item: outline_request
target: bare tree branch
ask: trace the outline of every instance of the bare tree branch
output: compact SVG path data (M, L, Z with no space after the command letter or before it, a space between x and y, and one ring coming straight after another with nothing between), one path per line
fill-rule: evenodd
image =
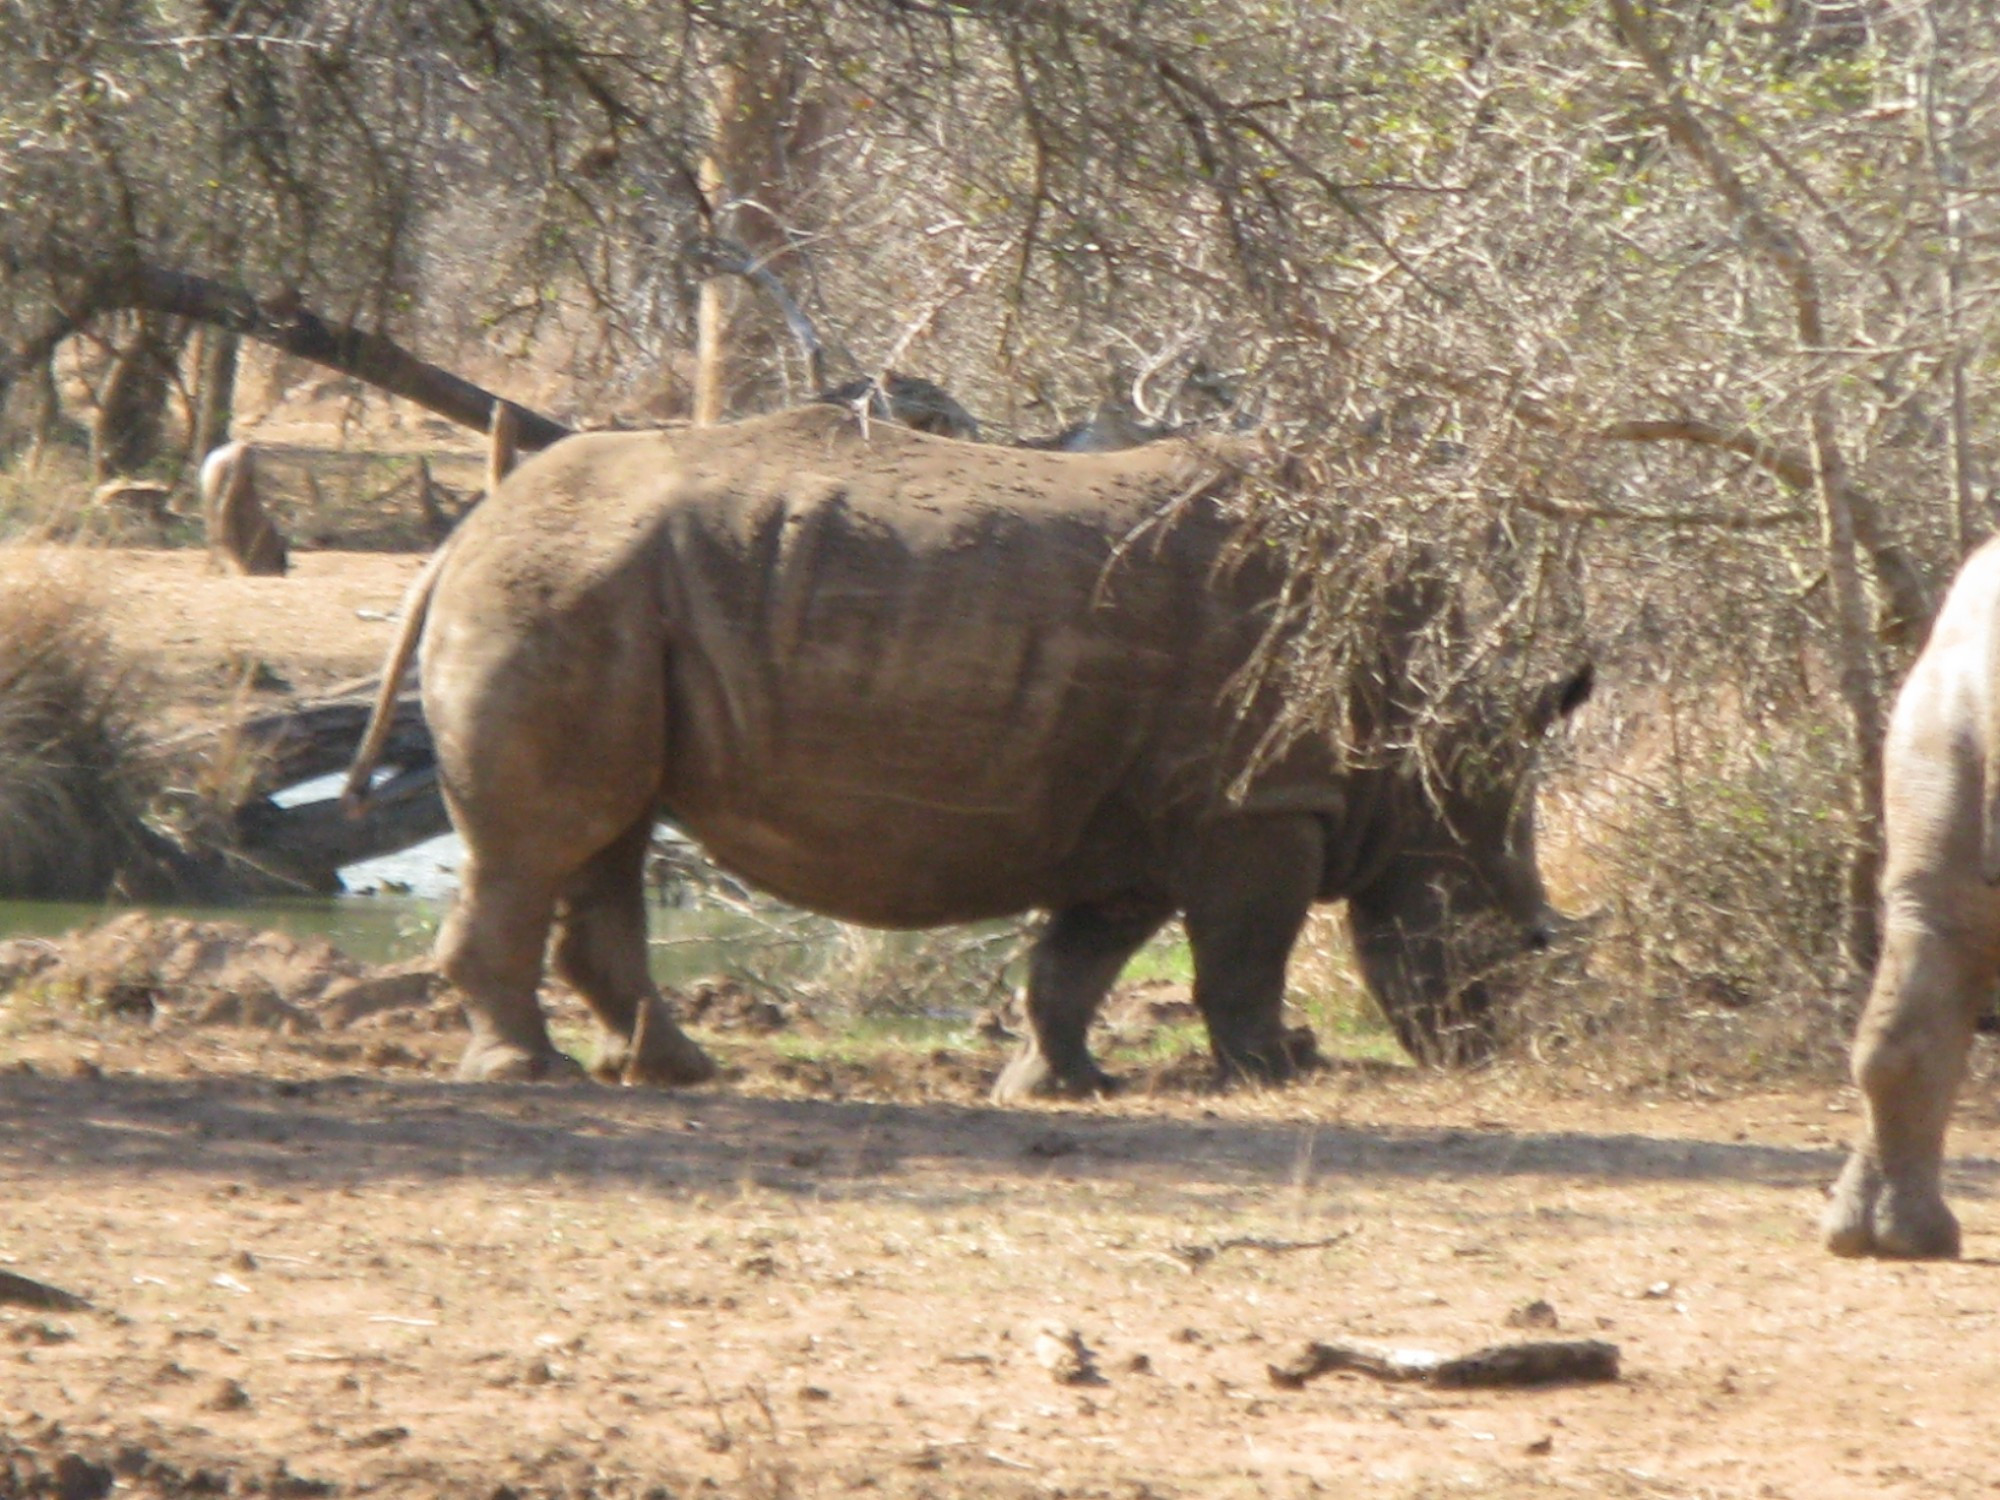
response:
M94 313L123 308L155 311L224 328L321 365L346 373L467 427L485 430L498 397L472 382L418 359L384 335L325 320L287 298L260 302L248 292L183 272L143 265L96 280L84 301ZM571 433L568 427L515 403L519 415L521 447L531 449L546 447Z
M1880 531L1871 508L1848 488L1833 390L1823 382L1811 395L1808 406L1811 445L1810 470L1824 525L1824 552L1835 618L1840 684L1854 747L1853 844L1847 871L1846 958L1858 973L1872 969L1878 937L1875 885L1881 856L1882 812L1879 772L1882 755L1879 673L1857 561L1861 530ZM1692 110L1674 69L1639 18L1630 0L1609 0L1619 32L1652 76L1667 117L1669 134L1693 157L1746 234L1790 287L1797 340L1808 353L1822 350L1827 342L1819 280L1806 239L1765 211Z
M1655 511L1634 507L1578 504L1554 500L1534 493L1510 494L1507 499L1534 513L1566 521L1598 521L1627 525L1649 525L1680 529L1703 529L1743 533L1801 525L1813 521L1813 512L1802 509L1744 515L1721 511Z
M741 242L712 231L703 237L690 242L683 250L689 261L709 274L731 274L742 277L761 289L772 301L807 362L810 386L817 392L827 385L824 347L811 320L763 258L756 257Z

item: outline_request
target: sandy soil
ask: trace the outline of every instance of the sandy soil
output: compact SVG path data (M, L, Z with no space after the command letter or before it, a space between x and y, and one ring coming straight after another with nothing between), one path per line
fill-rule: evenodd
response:
M1809 1094L1699 1102L1563 1098L1524 1078L1429 1080L1341 1070L1282 1093L1214 1098L1171 1084L1107 1105L1002 1113L976 1102L1001 1053L974 1041L861 1069L798 1060L764 1042L708 1036L733 1069L726 1083L680 1094L457 1085L445 1073L458 1037L410 1022L305 1036L74 1016L17 1017L0 1049L0 1263L90 1298L87 1312L0 1307L0 1494L70 1464L111 1468L137 1493L555 1495L1298 1495L1967 1496L1992 1492L2000 1110L1985 1098L1958 1137L1953 1186L1969 1230L1966 1262L1918 1266L1836 1262L1814 1244L1810 1224L1849 1121L1846 1101ZM1455 1352L1526 1336L1614 1341L1624 1372L1616 1384L1455 1393L1337 1373L1285 1391L1267 1373L1303 1340L1356 1336ZM1095 1353L1097 1380L1065 1384L1045 1366L1048 1327L1076 1330ZM1556 1333L1522 1333L1508 1316L1538 1298L1554 1306Z
M1106 1105L997 1112L980 1103L1002 1045L968 1035L860 1060L813 1032L703 1034L730 1066L718 1084L677 1094L458 1085L449 1009L394 1011L343 1027L264 1012L72 1003L28 986L0 998L0 1267L89 1298L84 1310L0 1303L0 1495L429 1495L606 1500L664 1495L1101 1496L1974 1496L2000 1489L1990 1393L2000 1381L2000 1095L1981 1083L1953 1138L1952 1195L1966 1222L1968 1259L1940 1266L1836 1262L1817 1247L1812 1221L1853 1120L1851 1096L1823 1091L1699 1100L1587 1092L1576 1078L1507 1070L1444 1080L1351 1066L1277 1092L1207 1096L1185 1065ZM369 670L389 627L356 610L392 610L415 559L308 554L283 582L214 581L194 554L105 554L116 626L173 648L169 672L190 685L242 643L300 688ZM1288 1391L1267 1374L1303 1340L1353 1336L1454 1352L1525 1337L1586 1337L1619 1345L1619 1381L1512 1391L1444 1391L1335 1373ZM1095 1379L1058 1379L1047 1329L1077 1332L1095 1354ZM1511 1327L1509 1315L1540 1298L1556 1311L1555 1333Z
M114 638L159 682L160 698L168 715L213 719L240 695L252 706L278 705L289 696L310 697L376 673L393 638L403 593L423 564L419 555L371 552L298 551L286 578L251 578L212 572L202 550L0 545L0 578L52 574L88 590L101 601Z

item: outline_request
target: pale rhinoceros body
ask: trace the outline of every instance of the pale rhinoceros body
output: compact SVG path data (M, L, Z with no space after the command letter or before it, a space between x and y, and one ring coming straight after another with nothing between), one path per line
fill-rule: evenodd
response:
M1827 1246L1837 1254L1948 1258L1959 1253L1961 1231L1940 1190L1943 1138L1974 1030L2000 972L2000 543L1990 542L1965 562L1934 622L1930 636L1898 694L1884 747L1883 937L1873 987L1854 1042L1853 1070L1866 1102L1863 1129L1824 1214Z
M450 813L468 848L460 898L438 939L442 967L465 994L474 1034L463 1068L469 1076L537 1076L561 1066L534 998L551 920L556 968L588 1001L610 1035L598 1072L663 1083L703 1077L709 1064L672 1023L647 975L640 869L655 818L670 815L726 867L795 904L868 924L911 928L1042 910L1050 916L1030 959L1028 1043L997 1086L1000 1098L1104 1086L1084 1041L1092 1015L1126 959L1173 914L1183 914L1194 957L1196 998L1223 1070L1277 1078L1292 1067L1280 1010L1288 951L1313 901L1346 897L1365 971L1407 1041L1440 1054L1480 1045L1485 998L1453 944L1457 920L1502 917L1519 940L1538 940L1549 917L1533 854L1531 742L1589 688L1587 674L1542 692L1463 763L1478 780L1428 800L1406 774L1344 770L1329 741L1303 738L1269 755L1275 692L1243 690L1243 670L1276 618L1284 561L1263 546L1237 547L1220 499L1240 477L1223 447L1174 440L1118 454L1062 455L949 441L819 406L724 427L573 437L524 465L466 521L432 571L422 645L424 698ZM1377 656L1391 666L1405 643L1383 639Z

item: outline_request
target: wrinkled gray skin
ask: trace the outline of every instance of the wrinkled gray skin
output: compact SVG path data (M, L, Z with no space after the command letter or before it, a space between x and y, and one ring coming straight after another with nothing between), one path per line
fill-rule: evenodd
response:
M1854 1045L1852 1070L1866 1102L1862 1133L1834 1189L1823 1223L1826 1244L1836 1255L1950 1259L1960 1252L1960 1229L1941 1192L1943 1138L1974 1030L2000 972L2000 666L2000 546L1990 542L1965 562L1937 617L1928 641L1898 695L1884 749L1885 867L1883 948Z
M1239 802L1222 793L1280 707L1266 694L1240 718L1227 687L1267 626L1281 571L1268 551L1219 566L1230 532L1214 501L1237 477L1224 450L1175 440L1124 453L1060 455L955 442L815 406L725 427L572 437L522 466L463 524L413 602L410 629L423 619L424 698L449 809L468 849L460 899L438 938L442 968L464 993L474 1033L461 1070L469 1078L539 1078L564 1070L534 999L552 921L556 970L588 1001L607 1033L599 1076L671 1084L707 1077L712 1065L673 1023L647 975L640 870L654 819L671 815L723 865L789 902L857 922L904 929L1047 910L1030 962L1029 1039L995 1087L1000 1101L1108 1088L1085 1043L1092 1015L1126 959L1175 912L1183 915L1195 959L1195 996L1222 1073L1277 1080L1294 1068L1280 1011L1287 956L1311 904L1345 896L1368 976L1405 1038L1430 1056L1473 1050L1484 999L1452 941L1462 919L1498 919L1514 948L1544 940L1550 917L1533 857L1532 741L1587 690L1587 677L1550 686L1474 756L1480 784L1448 789L1441 811L1389 773L1343 774L1325 744L1303 742L1259 771Z

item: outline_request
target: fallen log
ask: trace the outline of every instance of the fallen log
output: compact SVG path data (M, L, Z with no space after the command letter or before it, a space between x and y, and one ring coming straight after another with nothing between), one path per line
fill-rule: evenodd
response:
M265 798L237 810L237 855L257 867L314 893L333 894L344 888L338 872L347 866L409 848L449 831L450 823L440 794L434 764L399 772L376 788L364 812L352 817L338 796L282 806Z
M410 848L450 830L438 788L432 746L415 690L399 696L383 761L396 771L376 789L363 816L349 816L335 787L324 797L281 804L278 795L345 769L364 731L372 705L372 683L361 683L333 696L229 725L203 727L158 743L150 754L170 766L202 767L201 784L230 787L231 802L215 807L212 792L182 791L181 798L198 805L203 847L191 851L181 873L207 899L245 899L283 893L331 894L343 889L339 871L346 866ZM217 772L223 761L233 761L226 775Z
M155 743L150 753L157 762L212 763L222 755L241 755L247 760L247 789L258 798L346 769L365 728L373 703L375 684L372 680L343 689L341 693L229 725L200 727ZM431 763L434 757L416 691L411 690L399 695L383 762L406 769Z
M451 830L436 775L434 750L415 688L399 694L381 763L394 771L374 787L361 815L349 814L334 784L325 796L302 801L280 801L285 793L345 771L366 728L377 680L347 683L334 694L236 723L195 728L157 742L146 752L186 815L177 820L184 830L171 841L155 830L144 869L130 870L114 897L228 903L275 896L337 893L342 868L416 846ZM684 836L659 839L648 877L665 900L668 886L701 889L738 902L751 900L749 890L713 867ZM1303 1246L1241 1238L1213 1248L1184 1247L1176 1252L1193 1269L1220 1249L1252 1248L1274 1253ZM226 800L218 802L217 787L228 788Z

